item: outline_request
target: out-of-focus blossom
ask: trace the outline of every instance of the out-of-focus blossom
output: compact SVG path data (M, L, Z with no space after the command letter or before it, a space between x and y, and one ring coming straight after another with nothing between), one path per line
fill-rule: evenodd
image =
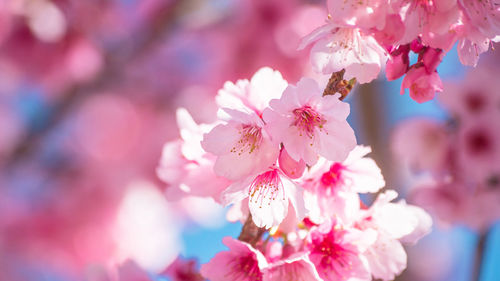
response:
M207 196L212 196L217 202L221 190L228 186L229 181L221 177L215 175L212 168L216 157L203 151L201 145L201 141L204 133L208 132L212 126L204 124L197 125L186 110L180 109L177 112L177 118L182 140L173 141L165 144L160 164L157 170L158 176L170 186L167 189L167 196L173 200L189 195L202 197Z

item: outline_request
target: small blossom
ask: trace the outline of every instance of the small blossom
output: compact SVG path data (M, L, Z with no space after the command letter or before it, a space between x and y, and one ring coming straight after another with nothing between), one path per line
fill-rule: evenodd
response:
M268 266L266 259L261 252L255 249L249 244L234 239L230 237L224 237L223 242L229 249L229 251L220 252L206 264L202 265L201 270L201 274L206 278L210 280L225 281L262 281L263 279L262 270Z
M343 229L328 221L311 231L307 246L309 253L309 258L316 268L321 278L326 281L343 280L351 278L366 280L370 280L370 273L360 257L360 250L353 239L355 236L351 235L348 231Z
M339 95L328 96L322 97L322 93L315 81L307 78L302 78L296 86L288 86L280 100L271 100L269 109L265 110L263 116L269 131L274 141L283 144L291 158L297 161L304 160L305 164L312 165L318 160L318 154L330 160L339 161L344 160L357 143L352 129L345 119L349 113L349 105L339 100Z
M264 121L254 113L246 113L234 110L224 109L231 118L227 123L218 125L205 135L201 143L203 148L208 152L212 153L218 157L214 166L214 170L217 175L222 176L230 180L238 180L250 174L256 173L265 169L276 162L278 155L278 146L272 142L264 129Z
M294 208L297 216L300 220L305 217L306 212L302 188L298 186L284 175L281 171L273 167L262 173L249 176L243 180L237 181L230 185L222 194L222 201L226 204L239 202L248 197L249 209L255 224L259 227L271 228L280 224L286 216L288 212L288 205L290 200Z
M328 21L327 24L315 30L308 36L304 37L299 49L303 48L310 44L314 43L311 52L310 58L314 71L320 73L329 75L335 72L345 69L344 79L349 79L356 78L359 83L366 83L370 82L377 77L382 67L386 62L388 57L385 51L376 41L372 36L363 34L358 28L350 27L342 27Z
M437 72L429 72L423 67L412 67L407 73L403 80L400 93L403 95L405 93L405 89L408 88L410 93L410 97L414 100L419 103L423 103L433 99L436 92L441 92L443 88L441 80Z

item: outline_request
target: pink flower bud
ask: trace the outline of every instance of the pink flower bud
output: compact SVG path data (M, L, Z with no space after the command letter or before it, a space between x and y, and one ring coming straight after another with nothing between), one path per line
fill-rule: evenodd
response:
M444 55L444 52L440 49L431 48L427 48L424 53L423 55L423 59L422 59L426 69L429 72L434 72L439 64L440 64Z
M430 100L434 98L435 92L441 92L443 88L441 80L437 72L428 73L424 67L420 67L416 68L411 68L407 73L403 80L400 93L403 94L405 93L405 89L408 88L410 92L410 97L418 103L422 103Z
M280 154L278 160L279 165L284 174L293 179L296 179L301 177L305 169L306 165L304 161L302 159L298 162L291 158L284 147L280 150Z
M414 53L419 53L424 47L420 41L420 40L418 37L417 39L413 40L410 45L411 49Z
M405 74L408 70L409 66L409 58L408 56L409 50L408 50L390 58L387 62L386 67L386 75L388 80L391 81L399 78Z

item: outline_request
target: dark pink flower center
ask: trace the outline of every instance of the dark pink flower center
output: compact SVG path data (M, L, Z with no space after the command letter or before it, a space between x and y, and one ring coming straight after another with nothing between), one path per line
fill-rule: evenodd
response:
M257 176L254 180L250 186L249 193L249 200L252 202L260 202L260 207L262 207L263 202L266 201L270 205L272 201L276 199L281 192L282 196L282 200L285 200L282 183L279 175L277 169L273 169Z
M237 143L229 150L233 153L238 153L239 156L244 153L248 153L250 154L259 148L263 138L262 131L261 127L251 124L253 125L244 124L238 132L240 137Z
M253 254L249 253L250 254L238 256L231 260L230 264L228 266L230 269L226 276L230 277L234 280L241 280L258 281L262 281L262 274L258 265L258 262Z
M312 248L311 254L318 257L317 261L319 262L319 268L324 274L328 275L332 272L339 276L344 276L345 271L350 271L353 266L353 260L358 254L354 251L349 249L345 246L339 243L336 239L336 230L332 230L331 232L322 237L322 241L316 241L313 250Z
M481 130L477 130L470 133L466 136L466 143L468 151L472 154L479 154L484 155L490 152L493 148L493 144L491 139L489 135L485 132Z
M473 91L468 93L467 94L465 98L465 103L466 107L470 112L475 113L479 112L486 106L487 102L484 97L480 92Z
M292 125L298 128L301 136L304 134L313 139L315 129L317 128L321 130L326 121L320 114L308 105L307 105L300 108L294 109L293 112L295 119Z
M336 162L330 167L329 171L323 174L321 178L321 182L324 187L327 188L332 189L340 184L344 183L343 182L342 171L346 168L340 163Z

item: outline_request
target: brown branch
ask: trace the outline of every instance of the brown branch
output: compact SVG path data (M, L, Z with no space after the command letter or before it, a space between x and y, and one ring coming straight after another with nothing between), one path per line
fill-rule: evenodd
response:
M166 35L170 33L174 26L180 13L179 12L188 1L177 0L172 2L168 1L165 5L157 10L151 21L147 23L134 34L108 50L104 51L103 57L105 62L103 67L93 80L83 84L76 84L69 87L61 94L62 98L55 102L48 110L49 115L45 117L47 121L43 123L41 127L36 130L28 131L6 158L6 167L11 167L34 151L39 146L42 139L61 123L82 98L86 97L100 89L119 79L122 74L123 69L126 69L126 65L146 54ZM132 46L129 48L124 48L124 46Z
M251 214L249 214L249 215L243 226L242 230L238 238L238 240L248 243L253 246L255 246L260 240L262 236L266 231L266 229L257 227L254 223Z
M340 71L332 73L332 74L326 87L323 93L323 96L329 95L333 95L337 93L341 94L340 100L342 100L350 93L353 88L355 83L356 83L356 79L354 78L350 80L349 81L344 79L345 70L344 69Z
M474 262L473 275L471 280L478 281L480 280L482 267L485 253L485 251L487 236L488 232L482 231L479 235L478 243L476 247Z

